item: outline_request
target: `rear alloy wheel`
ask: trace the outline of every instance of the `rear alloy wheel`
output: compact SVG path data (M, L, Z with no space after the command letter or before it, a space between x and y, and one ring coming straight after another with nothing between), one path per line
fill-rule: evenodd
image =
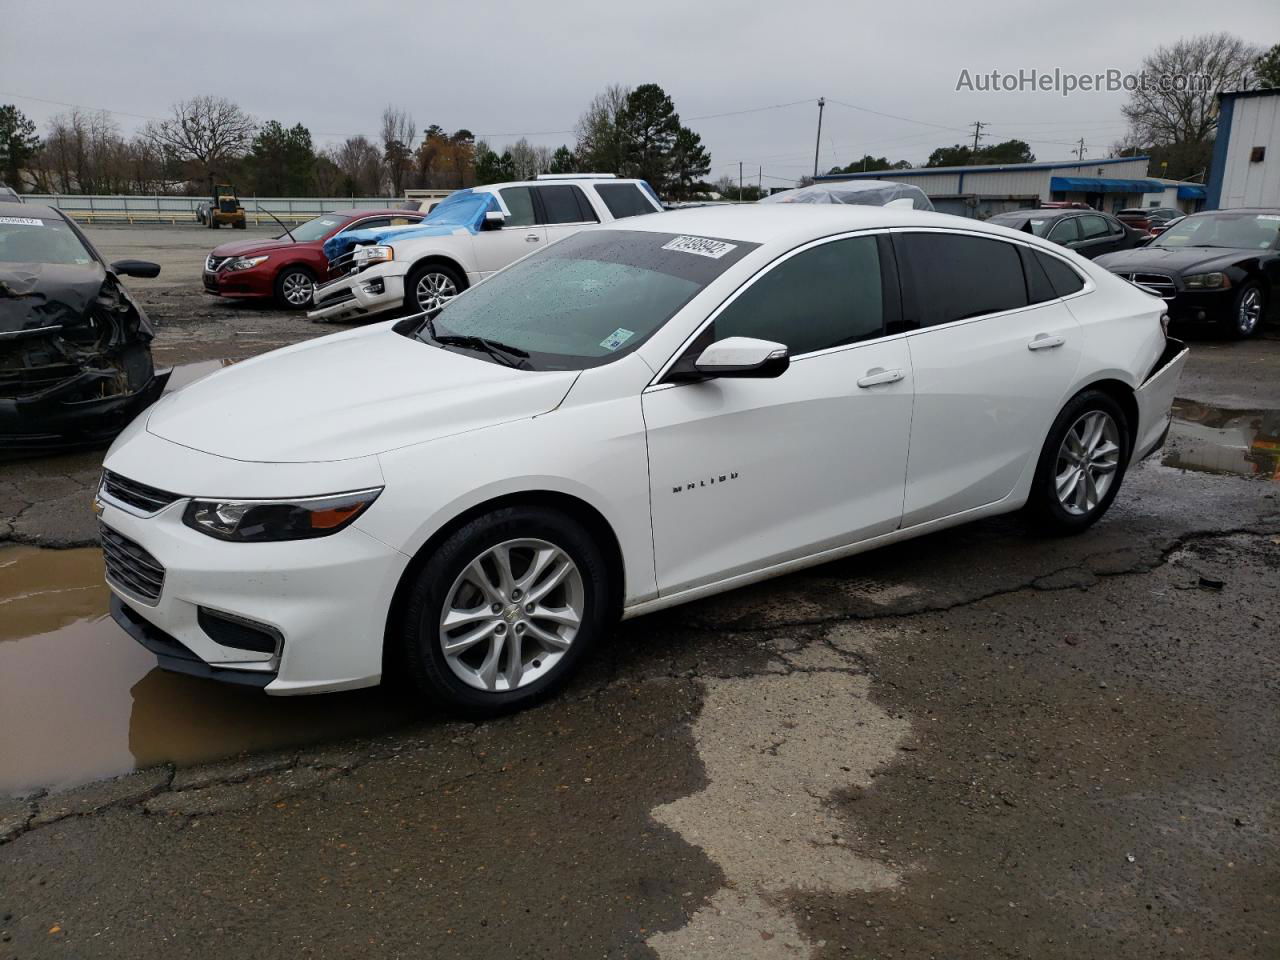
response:
M275 285L276 300L283 308L291 310L301 310L311 305L315 286L314 278L309 271L301 267L288 267L277 277Z
M454 271L446 266L432 264L416 269L408 276L407 291L407 305L412 313L420 313L439 310L464 290L464 284Z
M1072 399L1058 416L1043 447L1027 505L1027 512L1048 532L1068 534L1084 530L1100 518L1114 500L1123 479L1131 448L1125 416L1114 398L1102 392L1089 390Z
M1248 283L1238 292L1230 319L1229 333L1239 339L1247 338L1255 334L1261 326L1265 310L1265 299L1261 287L1256 283Z
M423 697L454 712L476 717L494 715L529 705L559 689L609 626L611 578L600 548L586 529L569 516L548 508L505 507L470 521L447 538L421 568L409 586L395 628L389 636L389 660Z

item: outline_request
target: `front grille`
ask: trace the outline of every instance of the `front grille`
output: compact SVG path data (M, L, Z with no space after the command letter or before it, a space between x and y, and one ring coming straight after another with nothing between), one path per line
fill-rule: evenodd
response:
M1149 288L1166 300L1174 298L1176 292L1176 287L1173 278L1169 275L1154 273L1129 273L1120 275L1133 283Z
M355 292L350 288L338 291L326 297L321 295L321 291L318 288L313 294L313 305L318 308L328 308L355 299Z
M206 269L211 272L216 272L222 268L225 264L233 258L229 256L225 257L216 257L211 254L207 257L206 264Z
M140 545L99 522L99 534L105 562L107 582L131 596L149 605L155 605L159 600L163 587L165 576L164 567Z
M180 498L178 495L131 480L109 470L103 470L102 490L112 499L133 507L146 514L155 514Z

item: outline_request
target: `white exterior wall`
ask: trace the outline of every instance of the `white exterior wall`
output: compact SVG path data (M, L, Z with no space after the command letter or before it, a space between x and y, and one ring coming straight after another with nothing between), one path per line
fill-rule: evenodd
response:
M1218 207L1222 209L1237 207L1280 207L1280 93L1270 96L1239 97L1234 102ZM1253 147L1266 147L1265 160L1256 163L1249 160Z

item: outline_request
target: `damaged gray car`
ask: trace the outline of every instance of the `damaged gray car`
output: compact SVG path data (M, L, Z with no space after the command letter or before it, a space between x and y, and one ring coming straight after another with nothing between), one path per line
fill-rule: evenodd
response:
M156 277L160 266L146 261L124 260L107 265L78 227L59 211L50 207L0 202L0 453L8 455L99 444L111 439L140 411L161 395L169 372L156 373L149 348L155 332L145 314L123 287L120 276Z

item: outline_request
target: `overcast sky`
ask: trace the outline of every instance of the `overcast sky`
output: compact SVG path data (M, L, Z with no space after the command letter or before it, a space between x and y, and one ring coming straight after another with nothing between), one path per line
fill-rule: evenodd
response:
M34 99L111 110L125 133L164 113L173 100L204 93L226 96L260 119L305 124L320 146L359 132L374 137L382 108L389 103L408 109L418 126L466 127L500 148L522 134L547 145L573 142L572 128L589 99L608 84L659 83L672 97L684 121L700 133L712 156L711 180L744 166L750 180L761 166L770 185L812 172L818 95L828 98L821 143L822 170L870 154L922 163L934 147L972 139L972 121L985 121L990 141L1025 138L1040 160L1067 158L1082 135L1090 157L1102 157L1123 132L1122 93L957 93L959 74L1058 68L1075 73L1136 69L1148 50L1194 32L1228 31L1264 47L1280 41L1280 4L1273 0L1119 2L852 3L771 4L653 0L638 4L602 3L366 0L224 0L218 3L0 1L0 103L12 102L40 124L67 107Z

